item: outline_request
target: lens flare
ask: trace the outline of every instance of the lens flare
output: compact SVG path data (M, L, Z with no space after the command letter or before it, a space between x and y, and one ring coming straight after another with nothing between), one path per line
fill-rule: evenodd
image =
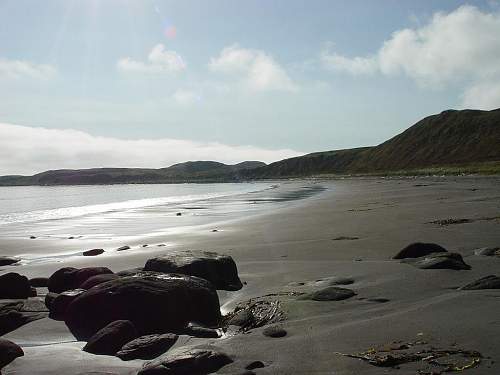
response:
M164 31L164 35L169 39L175 39L175 38L177 34L177 30L175 26L167 26Z

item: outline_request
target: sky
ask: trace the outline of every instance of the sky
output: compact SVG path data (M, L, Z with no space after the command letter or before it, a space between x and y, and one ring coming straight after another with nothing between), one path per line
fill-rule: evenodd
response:
M251 160L270 162L310 152L376 145L404 130L422 118L450 108L494 109L500 107L500 2L493 1L419 0L279 0L186 0L180 1L146 0L0 0L0 174L30 174L50 169L104 167L162 167L189 160L214 160L229 163Z

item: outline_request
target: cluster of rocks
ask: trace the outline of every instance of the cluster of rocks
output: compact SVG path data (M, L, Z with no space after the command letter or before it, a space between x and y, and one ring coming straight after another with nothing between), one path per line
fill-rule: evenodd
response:
M465 263L461 255L457 253L448 252L446 249L439 245L431 243L423 243L417 242L409 245L404 248L395 255L392 259L399 259L416 267L422 269L441 269L464 270L468 270L472 268L469 265Z

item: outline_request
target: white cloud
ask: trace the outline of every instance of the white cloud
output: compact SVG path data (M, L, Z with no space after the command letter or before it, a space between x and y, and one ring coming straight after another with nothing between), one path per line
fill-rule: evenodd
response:
M214 160L227 163L234 163L246 160L260 160L266 162L270 162L301 154L289 149L272 150L251 146L234 146L218 143L171 139L147 139L131 140L94 136L79 130L36 128L10 124L0 123L0 175L15 174L30 174L50 169L69 168L113 167L149 167L153 168L164 167L180 162L191 160Z
M201 95L196 92L188 90L177 90L172 96L175 102L183 106L189 106L201 100Z
M483 82L472 86L466 89L465 93L463 95L462 106L465 108L472 108L477 109L490 110L500 108L500 80L496 81L490 82Z
M117 67L119 71L124 72L147 73L159 74L160 73L173 73L185 70L186 66L185 62L177 52L170 50L166 50L164 44L158 44L153 47L147 58L147 62L137 61L134 60L129 57L121 58L117 63Z
M46 64L38 64L27 61L17 60L12 60L0 58L0 78L11 78L15 79L20 78L30 78L42 80L46 80L52 78L56 74L56 70L53 66Z
M326 67L356 75L363 74L371 74L379 72L385 75L394 75L403 74L414 80L419 86L441 88L451 84L472 85L487 80L500 78L500 13L486 13L473 6L465 5L449 13L436 12L427 24L413 29L405 29L396 31L379 49L374 56L349 58L329 51L323 51L322 60Z
M297 87L282 67L270 56L263 51L259 50L241 48L237 45L232 45L223 49L218 57L211 59L209 66L212 71L223 73L237 77L242 80L244 85L248 88L257 91L296 91Z

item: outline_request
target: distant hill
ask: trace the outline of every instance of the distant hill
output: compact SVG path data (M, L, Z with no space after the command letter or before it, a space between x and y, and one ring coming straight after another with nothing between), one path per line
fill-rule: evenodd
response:
M265 163L257 161L248 161L233 165L229 165L212 161L192 161L173 165L167 168L155 169L131 168L102 168L71 170L52 170L29 176L6 176L0 177L0 186L25 185L75 185L98 184L168 183L181 182L214 182L234 180L238 180L240 173L255 168L265 166Z
M307 176L323 174L367 174L397 171L409 171L419 169L477 164L492 162L500 163L500 109L490 111L470 110L449 110L425 118L415 124L402 133L377 146L324 152L318 152L298 157L283 160L249 171L246 177L259 178Z

